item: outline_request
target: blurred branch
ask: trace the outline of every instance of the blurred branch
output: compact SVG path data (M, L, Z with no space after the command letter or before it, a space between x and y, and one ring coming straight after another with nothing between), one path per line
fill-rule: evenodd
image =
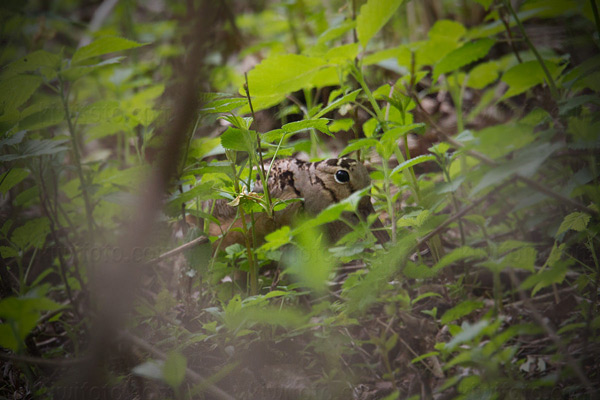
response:
M187 49L181 60L181 70L173 73L178 86L167 92L173 94L174 113L172 121L166 126L161 127L159 134L163 139L162 152L155 163L151 176L145 185L130 226L124 232L118 243L122 244L122 259L115 262L98 265L92 270L90 281L97 310L90 331L92 337L89 350L89 361L83 365L75 379L75 384L82 389L73 391L72 398L84 399L107 388L105 368L110 355L115 353L114 341L127 322L133 307L136 292L138 291L143 260L138 260L133 257L136 250L150 245L152 235L156 228L155 224L171 179L175 176L187 134L194 123L199 104L200 80L203 76L203 61L223 17L210 1L202 1L199 8L191 15L187 15L190 25L186 39Z

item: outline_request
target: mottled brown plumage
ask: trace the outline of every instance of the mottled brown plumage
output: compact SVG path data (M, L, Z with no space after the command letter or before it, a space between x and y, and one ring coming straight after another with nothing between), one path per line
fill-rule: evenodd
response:
M299 212L305 212L309 215L316 215L325 208L348 197L353 193L368 186L370 182L368 171L362 163L348 158L340 158L311 163L295 159L282 159L274 161L268 180L270 197L285 200L295 198L303 198L304 202L292 203L282 211L276 211L272 219L263 213L256 217L254 228L258 240L262 241L265 235L282 226L291 224ZM221 223L220 227L216 224L211 224L209 233L213 236L219 236L229 228L238 212L224 200L216 200L212 213ZM332 242L336 241L351 229L343 222L337 221L327 225L327 231ZM366 219L367 215L375 211L367 195L359 203L358 212L360 219ZM229 232L223 238L222 248L234 243L243 243L242 233L237 231ZM372 227L374 233L380 243L390 240L380 221L376 220ZM347 212L343 218L358 223L356 215ZM264 192L259 180L253 190L258 193ZM233 223L232 228L242 225L239 219Z

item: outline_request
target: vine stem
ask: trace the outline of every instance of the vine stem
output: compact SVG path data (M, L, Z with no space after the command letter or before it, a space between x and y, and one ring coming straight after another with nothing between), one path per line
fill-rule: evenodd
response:
M84 175L76 135L75 128L72 121L68 102L68 95L65 91L65 84L59 72L59 92L63 106L68 127L71 138L73 155L74 155L77 173L80 180L82 196L84 201L87 221L88 228L92 242L94 233L92 208L87 187L87 182Z
M598 8L596 2L596 0L590 0L590 2L592 10L594 16L594 20L596 25L597 32L600 39L600 18Z
M260 135L258 131L256 131L256 135L258 151L259 165L259 172L263 186L263 190L265 194L265 199L267 207L267 213L270 219L273 215L272 204L270 194L268 187L268 176L265 172L263 159L262 155L261 140ZM244 73L245 79L245 83L244 87L248 101L252 116L254 122L256 120L254 111L249 90L248 80L247 73Z
M515 11L512 6L510 0L504 0L505 5L515 20L523 38L531 50L534 54L537 60L541 66L547 79L550 90L554 99L559 100L559 92L553 78L548 69L543 59L527 35L523 25Z

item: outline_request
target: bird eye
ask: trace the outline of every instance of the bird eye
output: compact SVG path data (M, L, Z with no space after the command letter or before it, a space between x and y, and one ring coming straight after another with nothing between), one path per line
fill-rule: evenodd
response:
M350 178L349 173L345 170L337 170L334 176L336 181L339 183L345 183L349 182Z

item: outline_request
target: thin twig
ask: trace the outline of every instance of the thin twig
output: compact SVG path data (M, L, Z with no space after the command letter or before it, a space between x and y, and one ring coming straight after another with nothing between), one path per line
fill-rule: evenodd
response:
M203 376L186 366L186 376L195 384L203 383L208 390L217 398L227 400L234 400L234 397L233 397L215 385L211 383ZM165 361L168 355L137 336L125 331L121 331L121 337L132 343L153 355L155 357Z
M194 239L176 248L166 252L153 259L150 260L149 263L154 263L162 261L166 259L174 256L183 252L188 249L200 244L208 243L208 238L204 236L199 237Z

